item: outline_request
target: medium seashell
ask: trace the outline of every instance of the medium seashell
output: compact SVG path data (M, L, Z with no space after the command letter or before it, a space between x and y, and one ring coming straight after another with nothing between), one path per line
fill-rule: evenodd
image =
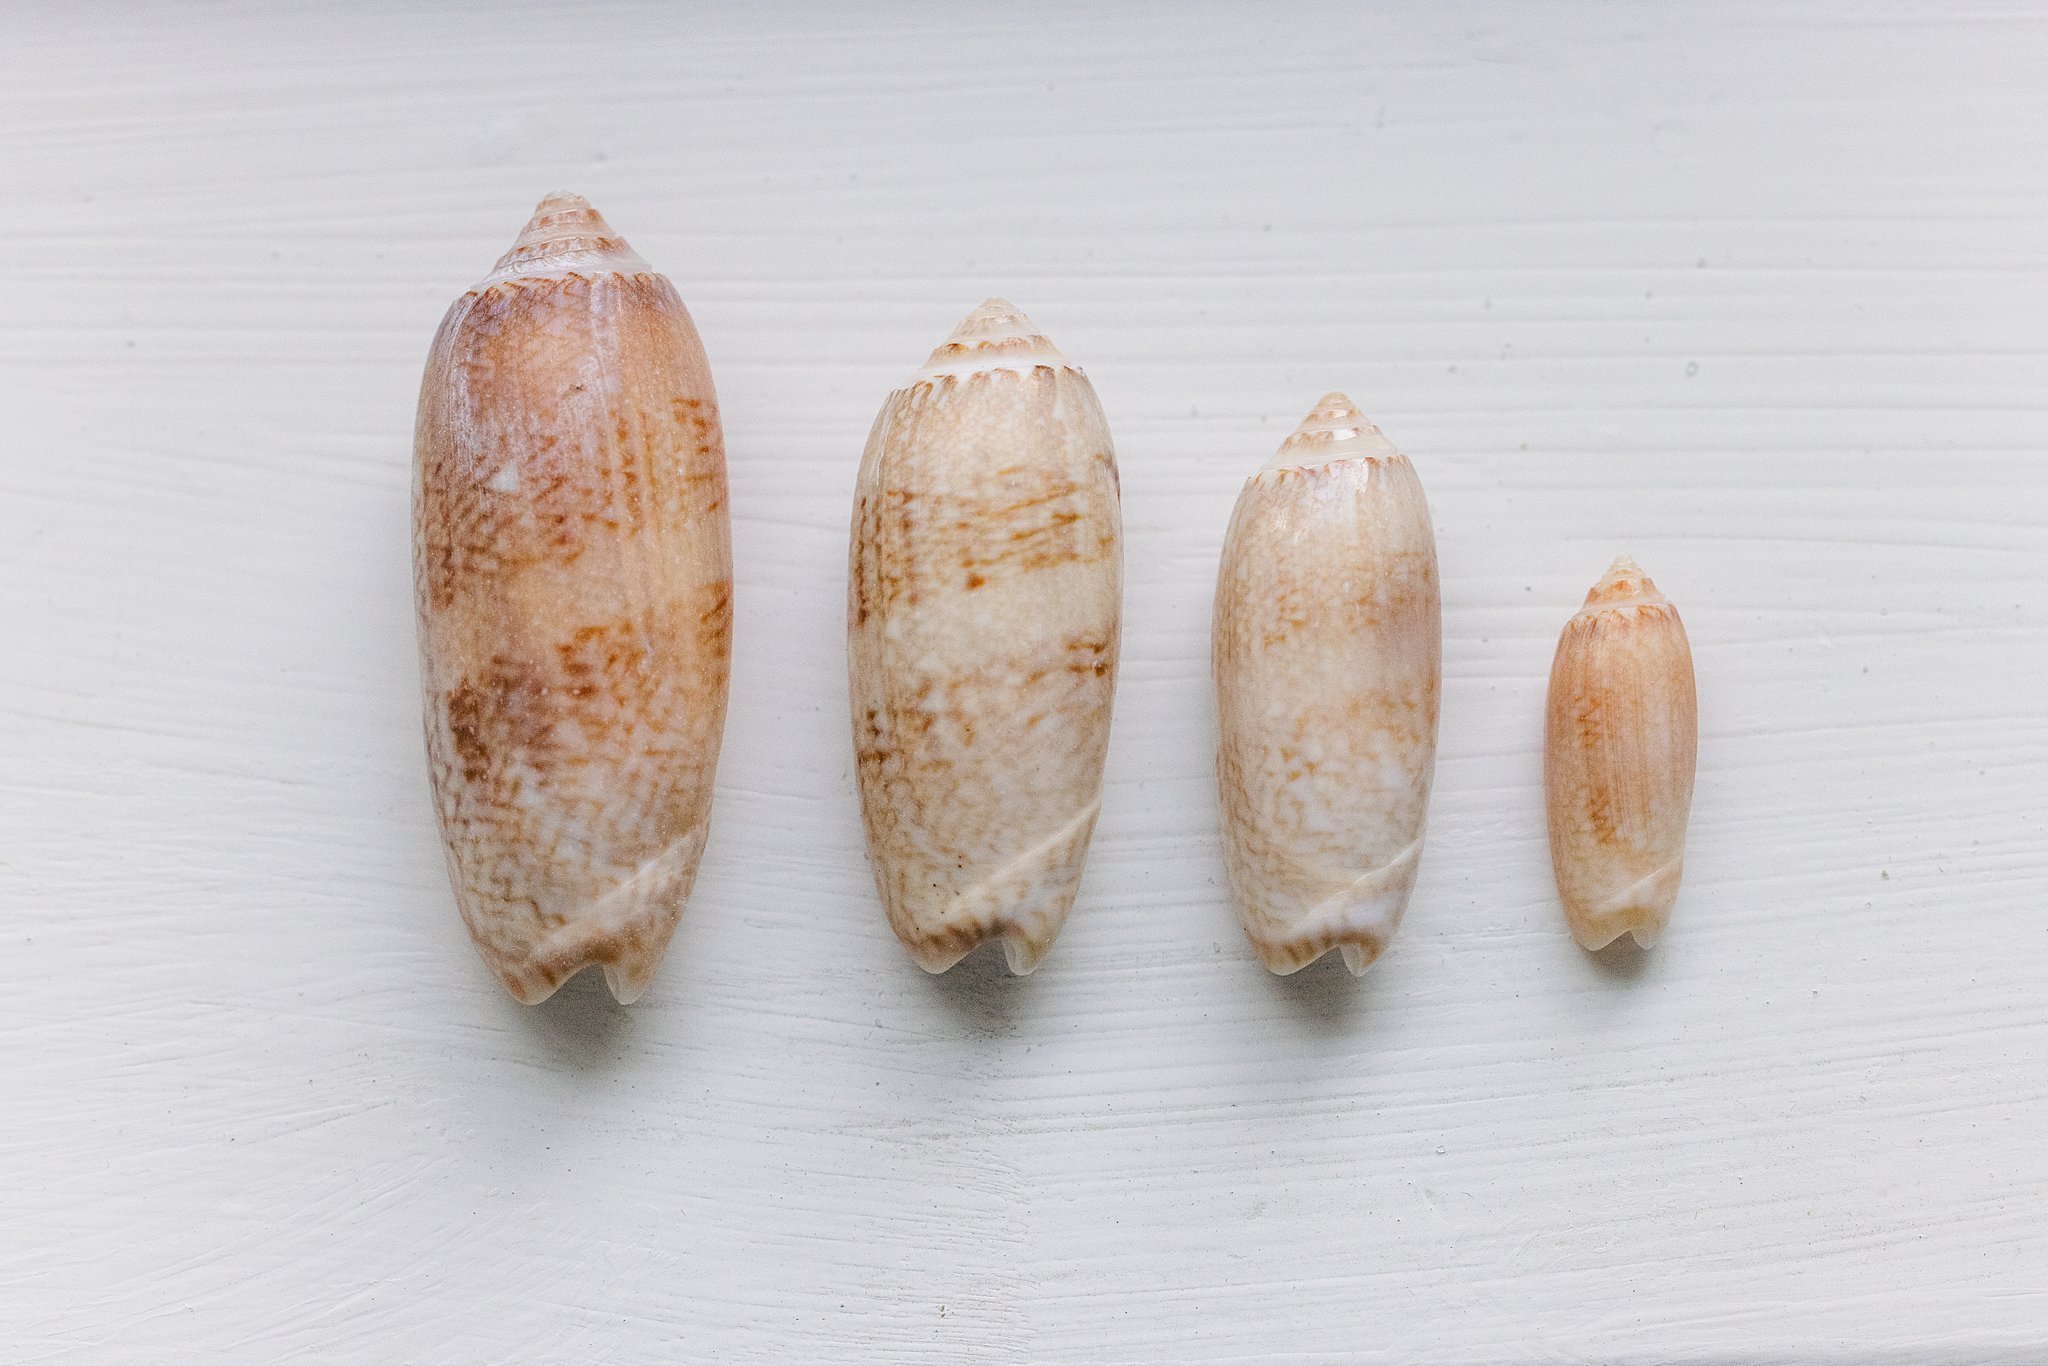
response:
M1546 733L1546 793L1553 864L1569 927L1583 948L1597 951L1627 932L1648 949L1667 925L1680 881L1696 758L1697 724L1694 676L1688 641L1678 613L1630 557L1616 560L1562 632L1550 677Z
M704 846L726 702L730 644L731 569L724 450L711 376L697 333L678 295L579 196L550 194L492 273L452 305L436 337L423 380L416 435L414 559L426 735L433 790L459 909L484 960L519 1001L537 1004L583 967L600 964L613 995L628 1003L645 991L677 924Z
M849 595L849 673L862 808L876 882L891 925L921 967L940 973L991 937L1001 941L1011 971L1028 974L1044 956L1072 906L1099 805L1119 644L1121 541L1117 472L1109 433L1091 385L1012 304L991 299L968 316L910 383L887 398L865 446L853 518Z
M1417 875L1433 778L1441 675L1440 595L1433 533L1422 488L1408 459L1340 393L1327 394L1239 495L1222 554L1214 614L1213 663L1219 722L1218 775L1226 867L1243 927L1261 961L1274 973L1292 973L1337 947L1353 974L1363 973L1384 949L1400 922Z

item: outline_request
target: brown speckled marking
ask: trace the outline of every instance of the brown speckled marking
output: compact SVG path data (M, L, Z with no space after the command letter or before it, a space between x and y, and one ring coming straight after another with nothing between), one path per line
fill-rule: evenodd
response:
M1690 647L1677 612L1626 556L1589 592L1585 606L1565 627L1552 665L1546 721L1546 793L1553 864L1569 927L1582 946L1595 951L1627 933L1648 948L1667 925L1679 884L1696 759L1697 715Z
M689 315L663 276L598 270L500 281L458 299L437 336L422 388L416 443L414 550L427 742L434 791L459 907L484 959L518 1000L537 1003L583 966L602 965L615 993L631 1000L650 980L685 902L704 840L724 713L730 649L731 575L722 440L708 367ZM563 236L553 243L617 242L607 231ZM515 249L507 258L545 269L549 255Z
M854 511L848 607L852 709L863 812L877 884L891 924L922 967L941 971L989 938L1001 938L1014 970L1029 971L1049 945L1072 905L1099 798L1117 659L1121 585L1120 523L1110 439L1091 388L1078 371L1056 363L923 379L889 396L868 440Z
M1221 557L1212 640L1219 723L1218 775L1226 867L1241 920L1260 961L1276 973L1291 973L1337 947L1357 971L1376 958L1397 926L1416 874L1433 776L1441 665L1439 592L1434 542L1422 489L1407 458L1396 453L1264 470L1247 482L1234 511ZM1343 400L1338 410L1365 424ZM1307 443L1299 433L1283 450Z

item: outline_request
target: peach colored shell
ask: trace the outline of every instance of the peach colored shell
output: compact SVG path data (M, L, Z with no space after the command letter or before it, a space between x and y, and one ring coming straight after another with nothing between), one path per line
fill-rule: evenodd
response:
M1401 920L1418 871L1433 777L1441 675L1441 628L1436 554L1426 501L1410 462L1340 393L1325 397L1240 494L1222 554L1214 612L1213 661L1219 720L1218 776L1226 868L1241 922L1260 960L1274 973L1294 973L1334 947L1357 974L1380 955Z
M922 968L942 972L986 940L999 939L1012 972L1029 973L1043 957L1072 907L1099 804L1119 644L1121 540L1117 474L1107 426L1089 383L1013 305L991 299L967 317L910 383L887 398L869 437L858 480L849 575L849 677L860 792L873 872L891 926Z
M1645 949L1653 945L1667 925L1678 890L1695 772L1697 733L1695 686L1689 643L1677 612L1631 559L1617 558L1562 633L1551 672L1546 725L1546 790L1553 864L1569 927L1582 947L1597 951L1627 932Z
M537 1004L583 967L598 964L619 1001L638 998L657 968L690 890L705 840L726 702L731 620L731 565L722 438L710 372L692 320L667 279L651 270L580 197L551 194L489 277L454 303L437 334L423 380L416 435L414 559L426 737L433 790L458 906L483 959L517 1000Z

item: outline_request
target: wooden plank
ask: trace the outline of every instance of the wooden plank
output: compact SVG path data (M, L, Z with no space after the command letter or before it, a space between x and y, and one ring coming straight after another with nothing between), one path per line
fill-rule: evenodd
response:
M645 6L62 5L17 5L0 52L0 829L0 1167L0 1334L19 1361L922 1361L2039 1360L2047 1353L2048 713L2048 398L2046 17L2002 5L1443 6L730 12ZM419 744L406 522L414 392L437 318L554 187L585 192L690 301L722 388L736 517L737 665L714 829L697 895L655 988L626 1011L585 980L537 1011L506 999L468 948L443 878ZM856 457L880 398L985 294L1012 297L1091 373L1119 440L1128 535L1125 661L1105 806L1080 906L1040 974L1018 982L984 960L928 980L889 937L863 862L844 698L845 541ZM1439 524L1447 681L1431 844L1405 929L1363 981L1330 962L1283 981L1255 966L1220 890L1206 638L1217 547L1238 484L1325 389L1347 389L1416 460ZM1704 737L1687 879L1668 940L1645 959L1596 963L1568 940L1549 880L1539 787L1542 684L1560 624L1617 550L1633 552L1685 613L1697 660Z

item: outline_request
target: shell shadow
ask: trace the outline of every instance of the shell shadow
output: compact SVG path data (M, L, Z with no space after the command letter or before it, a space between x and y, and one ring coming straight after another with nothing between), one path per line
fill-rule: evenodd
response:
M504 1007L516 1013L522 1027L557 1065L576 1070L595 1071L611 1068L623 1057L636 1024L634 1015L646 1005L622 1006L610 994L601 971L594 966L575 974L545 1002L526 1007L503 995Z
M1363 976L1353 976L1339 953L1333 950L1291 975L1277 976L1252 961L1250 967L1266 980L1266 989L1277 998L1305 1031L1332 1038L1352 1028L1372 1007L1372 1002L1381 993L1382 964L1375 963Z
M1580 950L1592 964L1600 978L1617 987L1625 986L1642 978L1647 972L1652 961L1652 951L1639 946L1632 935L1625 934L1600 950L1588 953Z
M1019 1019L1038 990L1035 973L1020 977L1010 972L999 940L991 938L946 972L931 975L913 967L918 976L926 978L929 990L946 1005L960 1023L979 1038L1009 1038L1017 1033Z

